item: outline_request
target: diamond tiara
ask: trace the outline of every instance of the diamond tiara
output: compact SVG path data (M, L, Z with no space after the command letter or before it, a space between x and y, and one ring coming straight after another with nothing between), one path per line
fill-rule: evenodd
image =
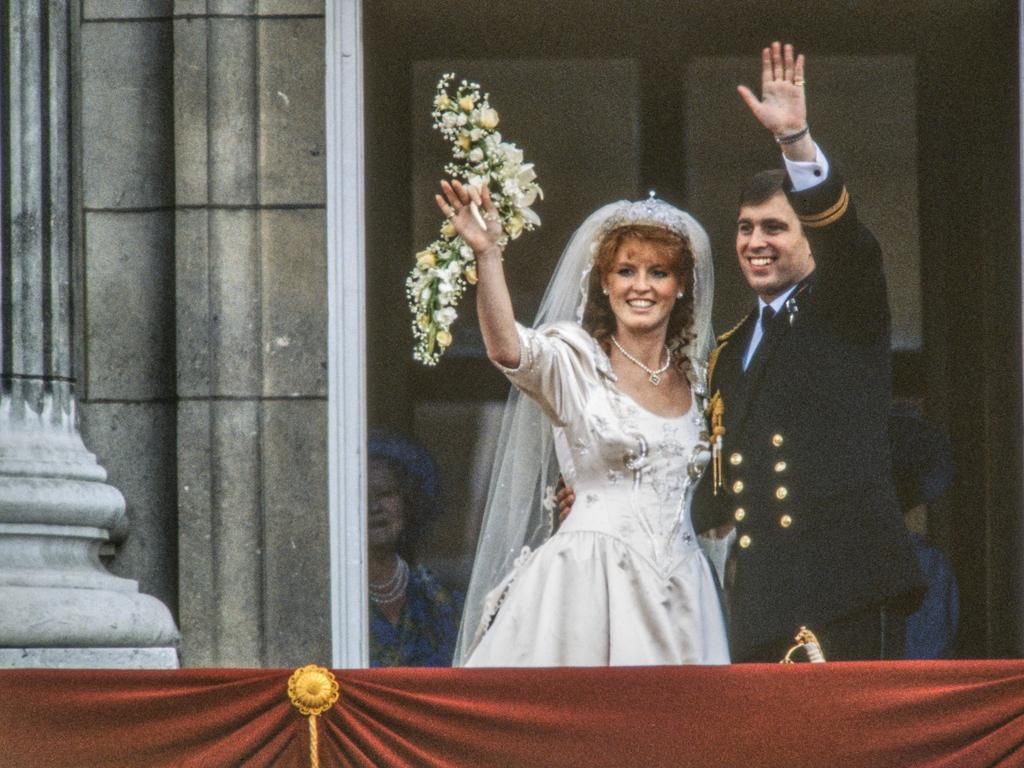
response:
M597 236L598 242L612 230L625 226L641 224L647 224L664 227L689 240L689 233L686 217L680 210L669 204L654 197L653 190L648 199L632 202L624 202L606 219Z

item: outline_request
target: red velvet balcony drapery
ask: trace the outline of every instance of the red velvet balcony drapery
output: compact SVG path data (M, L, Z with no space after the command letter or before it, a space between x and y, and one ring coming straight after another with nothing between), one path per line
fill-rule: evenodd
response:
M320 766L615 766L886 766L1024 766L1024 661L960 661L589 669L511 670L360 670L335 672L342 692L338 703L319 718ZM285 690L291 670L190 670L174 671L12 670L0 672L0 765L12 768L159 766L309 766L308 724L289 701Z

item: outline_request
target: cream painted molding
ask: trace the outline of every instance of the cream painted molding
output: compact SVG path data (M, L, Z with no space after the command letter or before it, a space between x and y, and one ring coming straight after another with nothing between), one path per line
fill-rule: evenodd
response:
M328 493L330 533L332 666L336 668L356 668L369 666L366 553L366 412L364 210L363 72L361 0L327 0L325 7L326 236L328 275Z

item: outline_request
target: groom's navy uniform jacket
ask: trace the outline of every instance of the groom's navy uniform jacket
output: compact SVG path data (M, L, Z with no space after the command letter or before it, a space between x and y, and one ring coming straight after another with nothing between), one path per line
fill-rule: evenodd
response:
M694 522L698 532L730 522L736 525L735 573L730 592L730 639L734 659L741 660L755 647L777 642L783 650L804 624L811 630L856 612L899 599L915 601L923 582L897 500L892 475L887 426L891 395L890 320L880 248L873 235L859 222L843 181L833 170L823 183L796 193L787 182L786 194L802 224L816 262L815 272L800 284L767 330L746 372L741 364L757 319L756 310L720 339L709 365L709 392L723 401L723 488L713 497L710 469L701 483L694 507Z

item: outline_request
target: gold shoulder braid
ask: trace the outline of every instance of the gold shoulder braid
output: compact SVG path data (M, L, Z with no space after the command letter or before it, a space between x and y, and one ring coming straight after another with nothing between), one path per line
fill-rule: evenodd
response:
M729 340L738 330L747 318L745 317L729 330L721 334L717 338L717 346L710 352L708 361L707 372L707 381L709 391L712 387L712 380L714 371L721 351Z
M722 347L723 346L716 346L709 354L707 369L707 381L709 389L710 389L714 372Z
M706 415L710 428L710 440L712 451L713 494L717 495L719 490L723 488L723 478L721 458L725 431L724 422L725 405L720 390L716 390L714 394L708 401L706 407ZM718 345L710 352L707 369L707 384L709 392L713 387L712 382L715 369L721 350L747 319L743 318L732 328L717 337Z
M319 715L331 708L339 697L339 685L331 670L311 664L295 670L288 680L287 692L290 700L302 715L307 715L309 719L310 759L311 768L319 768L317 724L316 719Z

